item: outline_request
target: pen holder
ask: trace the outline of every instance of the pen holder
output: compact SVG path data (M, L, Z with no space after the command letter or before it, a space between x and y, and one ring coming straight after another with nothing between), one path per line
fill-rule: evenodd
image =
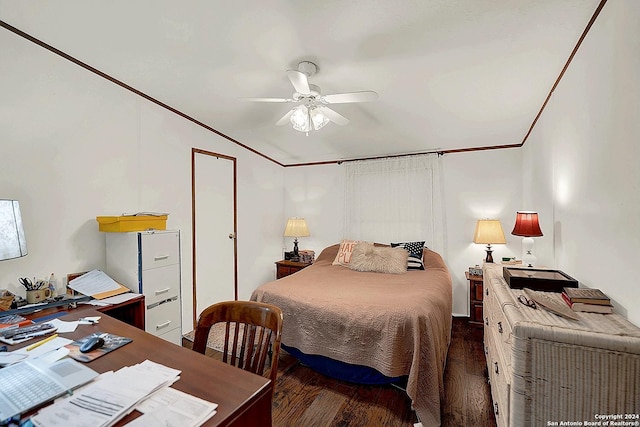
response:
M38 303L43 301L51 296L51 290L47 288L43 288L45 289L29 290L26 291L26 299L29 304Z

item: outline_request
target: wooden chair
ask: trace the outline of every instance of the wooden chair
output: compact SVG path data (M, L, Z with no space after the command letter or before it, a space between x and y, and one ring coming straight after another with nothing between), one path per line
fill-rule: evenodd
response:
M226 323L222 358L223 362L271 379L272 385L272 395L275 387L278 360L280 349L283 320L282 310L273 305L251 301L227 301L214 304L205 309L198 318L192 349L205 355L210 330L213 325L220 323ZM266 362L268 357L270 352L270 363Z

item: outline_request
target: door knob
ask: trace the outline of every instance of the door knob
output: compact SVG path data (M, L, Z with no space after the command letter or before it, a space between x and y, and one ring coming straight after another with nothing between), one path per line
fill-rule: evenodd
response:
M235 233L230 233L228 237L230 238L228 239L235 239Z

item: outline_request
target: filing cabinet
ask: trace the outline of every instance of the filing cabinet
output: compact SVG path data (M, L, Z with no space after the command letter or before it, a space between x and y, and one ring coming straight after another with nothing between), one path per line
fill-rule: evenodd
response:
M180 234L178 230L158 231L150 231L106 234L106 273L115 280L135 292L145 294L146 313L145 317L146 331L176 344L181 345L181 319Z

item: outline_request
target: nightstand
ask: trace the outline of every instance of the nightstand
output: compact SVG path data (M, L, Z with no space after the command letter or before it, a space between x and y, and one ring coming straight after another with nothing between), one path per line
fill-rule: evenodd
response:
M470 288L470 314L469 323L477 325L483 325L483 276L470 275L467 270L465 273L466 278L469 282Z
M276 266L276 280L286 276L290 275L303 269L311 265L311 264L294 261L283 260L275 262Z

